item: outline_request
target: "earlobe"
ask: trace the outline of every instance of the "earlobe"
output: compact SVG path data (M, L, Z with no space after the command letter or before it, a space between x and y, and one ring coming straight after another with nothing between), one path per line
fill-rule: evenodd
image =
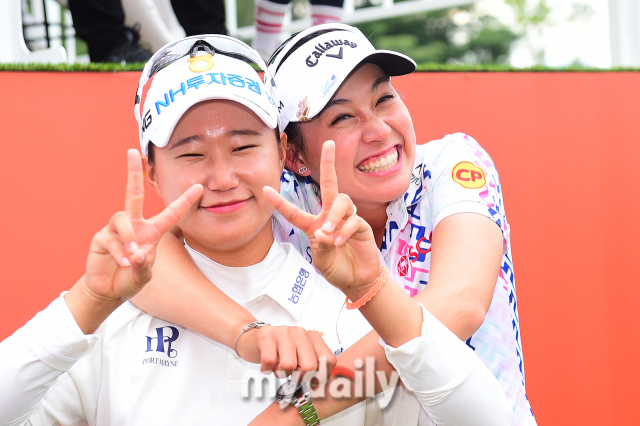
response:
M157 179L155 167L150 164L148 160L148 156L142 156L143 164L144 175L147 181L154 191L161 197L161 193L159 187L157 183Z

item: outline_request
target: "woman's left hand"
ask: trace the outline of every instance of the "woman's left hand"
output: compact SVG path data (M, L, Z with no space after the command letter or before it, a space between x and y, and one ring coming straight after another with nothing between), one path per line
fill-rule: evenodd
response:
M264 194L267 199L286 220L305 233L310 240L314 265L329 282L341 290L353 301L358 300L375 282L382 270L378 250L371 227L360 217L355 214L355 206L348 195L339 193L335 168L335 145L333 141L328 141L323 144L320 174L320 185L322 204L322 211L316 216L302 210L287 201L273 188L264 187Z

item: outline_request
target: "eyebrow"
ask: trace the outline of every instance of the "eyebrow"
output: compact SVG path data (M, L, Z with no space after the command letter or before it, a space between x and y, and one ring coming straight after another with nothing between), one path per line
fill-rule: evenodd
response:
M371 88L371 92L374 92L381 84L385 82L390 83L390 79L389 76L385 75L378 78L378 79L374 81Z
M339 99L334 99L328 102L326 106L324 107L323 112L328 110L334 106L347 104L352 102L350 100L338 98ZM390 79L388 76L384 75L375 80L372 85L370 92L373 93L381 84L386 82L390 84Z
M231 130L226 133L226 136L230 137L237 136L260 136L263 134L262 133L255 130L249 129L234 129L236 130Z
M202 140L202 136L198 135L193 135L181 139L168 149L170 150L174 150L173 149L178 147L189 143L198 142Z

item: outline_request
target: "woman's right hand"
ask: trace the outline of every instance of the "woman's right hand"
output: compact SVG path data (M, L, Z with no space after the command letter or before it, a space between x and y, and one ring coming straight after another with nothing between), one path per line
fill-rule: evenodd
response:
M337 359L318 332L307 330L301 327L279 326L267 326L245 332L238 342L238 354L246 361L261 364L260 370L266 374L273 372L280 378L287 377L295 371L299 374L300 380L310 372L320 371L321 364L325 363L327 376L329 375L337 363Z
M97 233L92 240L87 261L85 274L65 296L65 300L81 329L86 333L92 333L117 306L138 293L151 278L151 270L155 257L156 246L161 237L169 230L200 197L203 189L201 185L195 184L157 215L147 220L142 217L144 193L142 164L140 154L137 150L132 149L128 151L128 178L125 199L125 210L114 215L107 226Z

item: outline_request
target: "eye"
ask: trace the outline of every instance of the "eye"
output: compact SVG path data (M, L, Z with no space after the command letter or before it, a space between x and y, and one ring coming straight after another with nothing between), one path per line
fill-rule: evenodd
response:
M258 145L244 145L234 149L233 152L237 152L246 150L252 148L256 147Z
M191 153L186 153L188 154L183 154L178 156L177 158L188 157L201 157L202 155L203 154Z
M390 94L382 96L377 102L376 105L378 105L384 102L389 99L393 99L395 97L391 94Z
M335 118L331 123L331 125L334 125L338 123L338 122L348 118L352 117L351 115L347 114L342 114Z

